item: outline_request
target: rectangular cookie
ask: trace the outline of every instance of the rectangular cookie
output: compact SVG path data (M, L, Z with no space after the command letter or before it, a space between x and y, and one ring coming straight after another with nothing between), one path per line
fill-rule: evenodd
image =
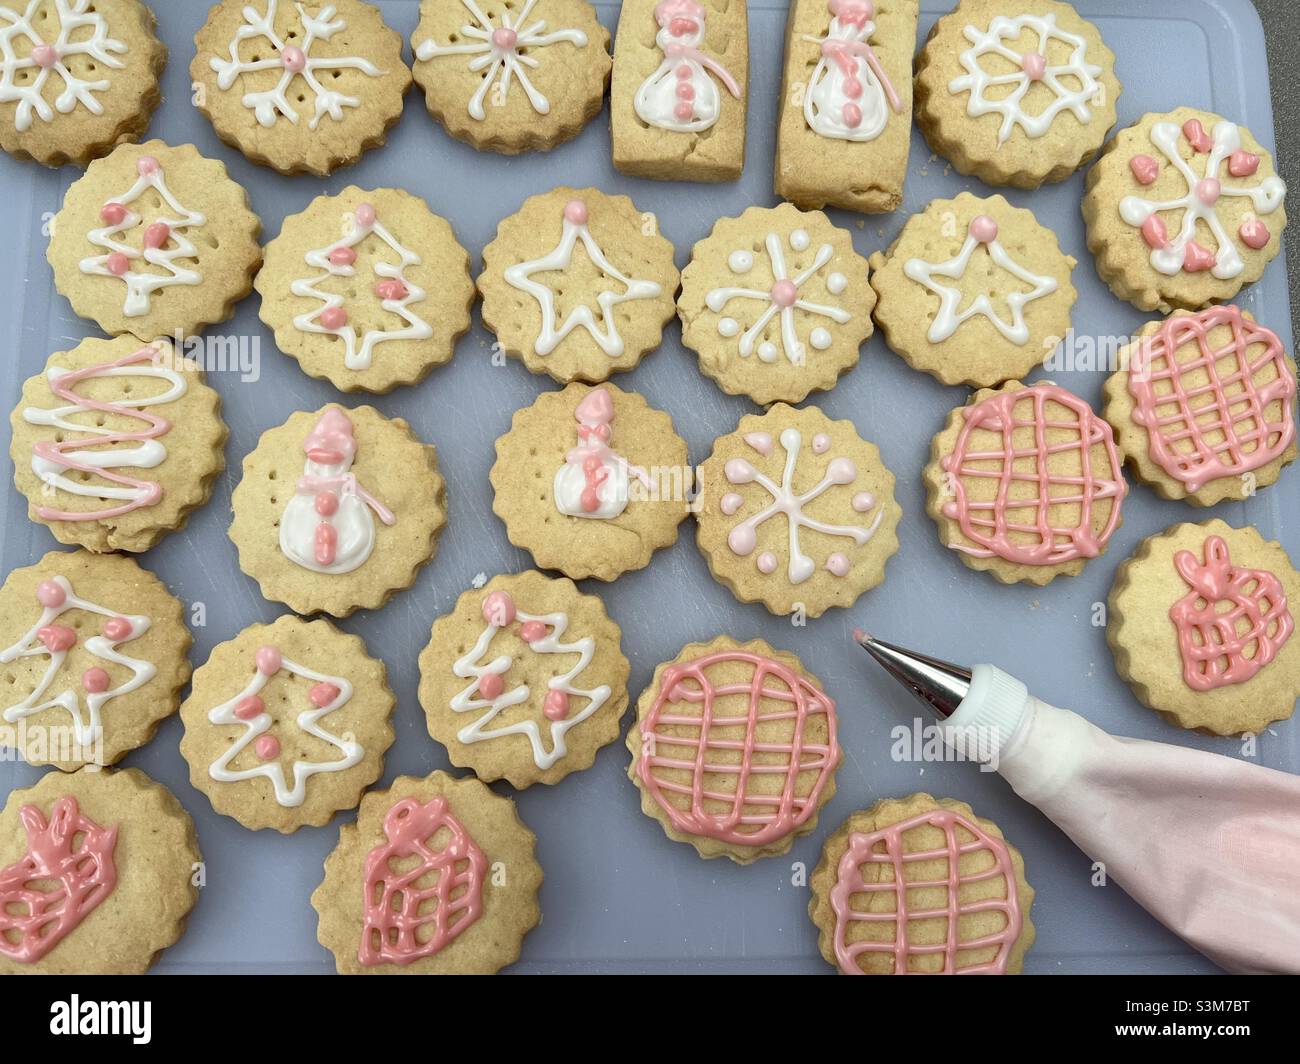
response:
M611 92L612 157L615 168L625 174L653 179L719 182L738 179L744 166L747 103L748 29L746 0L624 0L617 29Z
M793 0L787 25L785 63L774 180L775 193L805 209L834 206L870 213L891 212L901 204L909 153L912 118L912 66L918 22L918 0L802 0ZM869 139L851 140L842 135L849 127L846 103L857 108L855 130L881 129ZM839 60L820 43L829 36L833 17L837 26L836 37L848 41L852 47L841 51ZM861 92L856 96L840 92L845 76L842 64L852 64ZM873 6L875 27L865 39L874 58L860 48ZM831 135L813 130L810 113ZM876 69L883 70L888 86L879 79ZM891 86L897 105L889 99ZM841 14L833 16L832 3Z

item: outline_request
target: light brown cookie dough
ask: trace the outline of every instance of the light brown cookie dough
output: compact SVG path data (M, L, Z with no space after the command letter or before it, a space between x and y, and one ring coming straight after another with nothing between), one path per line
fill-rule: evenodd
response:
M369 406L348 409L332 404L314 412L296 411L283 425L266 431L243 463L242 478L232 496L233 519L228 533L238 549L240 568L258 582L263 595L303 614L323 612L344 618L357 609L379 609L395 592L411 586L420 568L433 558L439 534L446 522L445 483L439 470L435 448L420 441L403 419L388 419Z
M1119 369L1106 381L1103 412L1132 471L1163 498L1184 499L1198 506L1211 506L1226 500L1244 499L1277 480L1283 468L1296 459L1296 363L1285 351L1278 336L1238 306L1214 306L1194 314L1180 310L1165 320L1146 323L1133 343L1119 351Z
M0 147L18 159L31 159L53 168L69 162L82 166L112 150L117 144L139 140L162 98L159 81L168 53L155 34L156 21L150 8L135 0L29 0L0 0L6 41L0 67L5 86L0 103Z
M207 796L216 812L232 817L251 830L271 828L287 835L304 826L322 826L338 811L355 807L363 791L382 775L384 755L395 738L389 721L395 704L383 662L371 656L361 638L341 632L325 620L308 621L286 614L270 625L254 624L214 648L206 663L195 672L192 688L180 711L185 730L179 747L189 766L191 784Z
M1300 575L1279 543L1265 540L1254 527L1235 528L1215 519L1199 524L1179 524L1146 539L1118 569L1108 600L1107 640L1114 655L1116 669L1142 703L1180 727L1220 736L1257 733L1275 721L1290 719L1300 692L1300 638L1295 637L1294 611L1300 603Z
M1078 296L1070 278L1077 260L1061 251L1055 233L1039 224L1030 210L1013 207L1000 195L984 198L961 192L954 200L933 200L923 213L911 216L891 248L871 256L872 285L879 297L874 314L888 345L914 368L929 373L946 384L992 385L1024 375L1044 361L1070 329L1071 310Z
M5 692L0 710L0 748L15 749L32 765L53 765L69 773L87 764L111 765L152 738L161 722L177 710L180 691L192 672L186 655L192 640L184 620L184 607L158 578L123 555L52 551L35 564L9 572L0 591L0 666Z
M746 0L625 0L620 9L611 95L611 132L613 164L618 171L634 176L673 181L721 182L739 179L744 167L747 111L748 27Z
M325 378L342 391L388 392L398 385L418 383L435 366L451 360L456 340L468 330L475 289L469 271L469 257L446 220L432 213L421 198L394 188L366 190L351 185L336 196L318 196L303 212L286 218L278 236L267 245L264 264L254 283L261 297L260 318L274 331L277 348L297 360L308 375Z
M415 79L424 93L428 110L452 136L477 148L511 155L534 150L546 151L574 137L599 113L610 77L609 37L591 5L582 0L422 0L419 22L411 38Z
M1273 159L1248 129L1213 113L1183 106L1167 114L1149 113L1110 140L1088 175L1082 207L1089 250L1093 253L1099 275L1117 296L1144 310L1196 309L1232 299L1243 287L1259 279L1269 262L1279 253L1286 221L1284 184L1276 171Z
M880 799L869 809L853 813L827 840L811 879L810 918L819 930L819 948L826 961L847 975L960 974L1022 974L1024 956L1037 936L1030 914L1035 892L1025 879L1024 858L993 821L978 816L965 802L918 793L904 799ZM954 870L949 855L960 849ZM896 914L908 913L901 925Z
M797 658L758 639L743 643L721 635L708 644L687 644L673 661L659 665L637 704L637 719L626 741L633 758L627 773L640 792L642 812L659 822L668 838L693 845L702 858L726 857L740 865L788 852L796 838L815 830L820 809L835 793L834 774L843 756L837 741L836 705Z
M917 39L918 0L792 0L786 29L784 73L776 149L774 186L777 195L807 210L831 206L869 213L890 213L901 205L910 147L912 111L912 59ZM853 73L847 76L843 65L852 63Z
M557 783L570 773L590 768L599 749L618 738L621 718L627 706L628 661L621 652L621 630L607 615L599 597L581 594L569 579L552 579L531 570L520 574L497 576L482 588L463 592L452 611L434 622L430 641L420 655L419 697L431 736L445 747L453 765L470 769L483 781L506 779L514 788Z
M1070 4L1047 0L1021 0L1009 6L1004 0L963 0L954 11L937 20L916 63L916 121L934 151L948 160L959 173L976 176L990 185L1032 189L1067 178L1096 155L1116 119L1116 106L1122 87L1115 74L1115 58L1094 25L1080 17Z
M58 541L97 551L146 551L168 532L184 527L191 512L207 502L218 474L224 469L224 444L229 432L221 417L220 395L206 384L199 365L178 355L166 340L147 345L130 335L110 340L87 338L71 350L52 353L44 372L28 379L10 419L12 432L10 452L15 468L15 486L27 498L29 519L46 524Z
M11 791L0 815L0 908L5 912L7 932L0 938L0 974L141 975L180 937L198 896L195 880L203 865L193 821L171 792L134 767L121 771L83 769L73 774L49 773L31 787ZM62 902L50 887L56 884L62 891Z
M1058 576L1077 576L1089 559L1102 553L1121 522L1121 506L1128 489L1110 426L1083 400L1049 381L1028 385L1011 380L999 388L977 391L966 406L955 409L932 442L931 460L922 474L927 491L927 511L938 525L940 541L972 569L988 571L1002 583L1027 582L1041 587Z
M535 836L519 818L513 800L497 795L473 777L458 780L438 770L425 778L399 777L387 791L371 792L362 799L356 823L342 825L337 848L326 858L324 879L310 899L319 916L317 940L333 953L340 974L493 974L518 960L525 935L541 920L537 897L543 876L535 855ZM452 876L452 887L443 887L442 876Z
M607 385L595 388L575 383L558 392L543 392L533 404L514 413L510 430L496 441L496 461L490 473L494 512L505 522L511 543L530 551L538 568L559 570L574 579L595 578L608 581L648 565L655 551L676 543L679 525L688 512L694 479L685 443L676 433L670 416L649 406L642 396Z
M877 297L868 282L868 262L854 251L851 234L832 225L823 212L803 212L788 203L774 208L750 207L739 217L719 219L708 237L697 243L683 275L678 307L685 345L698 352L701 370L728 393L748 395L761 406L779 400L798 403L812 391L828 389L858 362L860 347L872 333L871 312Z
M213 6L194 39L195 53L190 65L196 107L210 119L218 136L254 162L287 174L306 172L321 177L358 160L365 151L384 144L387 131L398 120L412 76L403 59L401 36L386 25L378 8L358 0L331 0L327 3L299 3L286 0L223 0Z
M157 139L146 143L121 145L108 157L94 161L69 189L53 222L46 256L54 272L55 285L78 315L96 321L108 334L130 333L144 341L197 332L202 326L223 321L233 314L235 304L249 292L263 253L257 241L262 222L251 210L246 191L229 177L223 163L202 157L192 145L170 146Z
M654 214L639 211L630 199L592 189L559 188L528 198L517 213L503 220L483 253L483 271L478 278L483 320L506 355L519 358L532 373L546 373L562 384L574 380L600 382L616 372L632 369L661 342L664 324L672 317L679 278L671 243L660 235Z
M847 607L884 579L886 562L899 548L895 529L903 513L893 497L895 477L884 465L876 445L861 439L851 421L831 421L818 407L793 408L780 402L763 414L743 417L735 431L716 440L710 457L699 468L700 487L696 509L697 543L714 577L743 602L760 602L776 615L798 614L816 618L832 607Z

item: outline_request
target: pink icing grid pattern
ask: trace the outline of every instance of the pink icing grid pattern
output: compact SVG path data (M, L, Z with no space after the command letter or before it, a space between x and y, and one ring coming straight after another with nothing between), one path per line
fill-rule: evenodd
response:
M1284 355L1281 340L1271 331L1245 319L1237 306L1219 306L1195 314L1170 317L1155 334L1135 349L1127 386L1136 404L1132 420L1148 429L1150 458L1192 493L1214 479L1234 476L1262 467L1282 454L1295 439L1294 404L1297 385ZM1221 325L1231 326L1231 339L1217 349L1210 348L1209 332ZM1194 343L1195 355L1179 361L1179 351ZM1187 378L1201 372L1206 380L1190 386ZM1277 405L1276 420L1269 420L1269 406Z
M642 752L636 767L642 783L679 831L738 845L760 846L785 837L809 819L841 755L836 739L835 702L781 662L742 651L722 651L665 669L659 696L641 724ZM748 682L716 685L707 676L712 667L739 661L753 666ZM791 721L789 742L760 742L756 734L760 723ZM780 794L759 794L749 787L753 777L784 776ZM718 713L717 701L735 697L746 699L746 708L738 714ZM806 738L810 723L818 717L826 720L827 741L811 742ZM741 754L738 764L709 759L714 750ZM696 713L666 711L669 706L684 703L700 707ZM813 785L800 795L799 778L815 773ZM690 784L674 780L672 769L691 773ZM689 809L681 809L669 796L689 796ZM658 750L690 751L690 757L667 756ZM690 736L659 731L669 727L693 731ZM715 781L734 780L734 787L723 789ZM778 755L760 761L754 755ZM777 708L764 708L764 703L777 703Z
M1127 490L1110 426L1095 415L1087 403L1054 384L1043 383L1017 390L1000 393L966 409L964 422L952 454L943 457L941 465L948 474L953 498L943 506L944 515L958 522L962 534L976 546L953 543L952 547L978 557L998 557L1018 565L1056 565L1099 555L1119 522L1121 504ZM995 498L987 501L971 501L964 481L996 480ZM976 429L1001 436L1001 446L995 450L971 450L971 435ZM1053 474L1047 467L1050 459L1077 454L1078 474ZM1053 525L1050 511L1057 506L1077 506L1078 521L1074 526ZM1095 503L1111 499L1110 511L1099 534L1092 529ZM1093 447L1104 445L1109 469L1094 470ZM1028 498L1012 498L1011 491L1016 484L1033 484L1037 490ZM1048 418L1048 401L1067 411L1060 419ZM1017 407L1024 402L1032 408L1032 416L1016 416ZM1066 433L1065 439L1048 441L1049 434ZM1033 442L1027 446L1022 441L1027 431Z
M1005 974L1010 951L1023 928L1015 874L1007 846L964 817L946 810L934 810L870 833L853 833L838 866L837 879L830 896L836 919L833 948L842 974L865 975L858 959L866 952L893 954L895 975L920 974L909 969L912 957L942 954L944 961L940 974ZM984 912L1001 912L1006 925L995 934L964 940L960 938L960 918ZM946 844L940 849L906 852L903 837L910 830L925 825L943 829ZM864 922L894 924L893 941L847 941L851 925ZM913 944L908 936L912 924L933 920L946 920L946 941L933 944ZM1002 878L1004 897L966 903L961 902L961 887ZM943 888L947 903L941 908L909 909L908 892L926 888ZM945 860L947 873L943 879L907 879L906 867L922 861ZM852 907L855 896L891 893L894 907L886 912L866 912ZM962 875L961 860L982 852L988 853L993 863L986 870ZM957 966L957 952L997 948L991 961ZM892 875L878 882L865 882L863 866L888 865ZM957 827L974 836L970 841L958 842Z
M446 798L436 797L423 804L410 797L394 804L385 816L384 830L388 840L368 853L365 865L364 924L358 957L361 964L371 966L386 963L403 965L438 953L482 916L483 884L488 866L486 856L449 810ZM416 859L414 866L402 872L395 871L391 862ZM428 930L430 936L422 942L419 936Z

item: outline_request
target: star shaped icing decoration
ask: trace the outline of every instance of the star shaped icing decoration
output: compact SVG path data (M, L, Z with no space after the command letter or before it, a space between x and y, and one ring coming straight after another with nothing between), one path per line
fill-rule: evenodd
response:
M955 257L943 263L930 263L918 258L908 260L903 267L907 277L923 285L940 298L940 306L931 323L927 336L930 343L939 343L951 337L965 321L977 315L984 315L1008 341L1021 346L1028 342L1030 333L1024 314L1026 305L1057 290L1059 284L1051 277L1036 275L1015 262L998 240L998 223L986 214L972 219L963 247ZM997 314L990 293L980 292L964 310L960 309L963 294L960 286L944 285L934 279L936 275L959 281L964 276L975 249L983 244L996 265L1031 287L1029 291L1008 293L1005 298L1010 315L1009 321Z
M561 239L553 250L541 258L513 265L505 270L504 279L511 286L527 293L537 300L542 314L542 325L532 347L538 356L548 355L577 327L585 328L599 347L613 359L623 354L626 345L617 330L613 314L615 306L629 301L659 297L663 288L656 282L629 278L612 264L591 235L587 225L588 209L585 201L574 199L565 204ZM533 279L533 274L566 270L570 266L575 246L581 240L590 259L603 274L623 287L623 291L604 290L597 297L600 321L590 305L581 304L572 308L561 324L556 325L555 293L551 288Z

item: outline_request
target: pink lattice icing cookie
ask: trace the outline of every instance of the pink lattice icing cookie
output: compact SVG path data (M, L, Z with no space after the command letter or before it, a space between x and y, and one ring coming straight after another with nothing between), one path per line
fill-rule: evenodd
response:
M1019 974L1036 933L1029 915L1035 893L1025 879L1024 860L993 822L977 816L964 802L919 793L905 799L882 799L869 809L855 813L828 839L811 880L810 917L820 930L819 945L825 959L846 975L976 974L995 975Z
M1106 382L1104 413L1132 470L1165 498L1182 498L1205 507L1229 499L1246 498L1277 480L1283 468L1296 459L1296 364L1286 353L1277 335L1231 304L1195 312L1177 311L1168 319L1144 325L1135 343L1119 352L1120 369Z
M626 741L634 757L628 774L642 793L642 811L660 822L669 838L692 844L703 858L725 856L741 864L788 851L795 838L814 830L820 808L834 794L834 773L840 761L835 703L793 655L776 651L759 640L741 644L723 635L708 644L688 644L672 662L661 665L637 705L637 722Z
M1023 581L1043 585L1059 575L1077 575L1088 560L1101 554L1120 521L1121 504L1128 491L1111 428L1081 399L1055 384L1043 383L1027 386L1013 380L999 389L978 391L968 406L955 410L932 444L932 460L925 470L929 512L939 525L941 541L973 568L988 570L1004 583Z
M1110 593L1107 635L1119 671L1143 703L1180 726L1222 735L1256 732L1272 722L1289 718L1300 695L1300 640L1294 639L1296 603L1300 603L1300 575L1278 543L1266 541L1254 527L1235 528L1214 519L1202 524L1180 524L1144 541L1119 570Z
M537 896L543 875L534 855L535 835L519 820L513 800L495 794L475 778L455 779L440 770L425 778L399 777L388 790L370 792L362 799L356 822L342 826L337 846L325 861L323 880L310 899L319 916L317 939L332 952L341 974L491 974L518 959L524 938L540 919Z

